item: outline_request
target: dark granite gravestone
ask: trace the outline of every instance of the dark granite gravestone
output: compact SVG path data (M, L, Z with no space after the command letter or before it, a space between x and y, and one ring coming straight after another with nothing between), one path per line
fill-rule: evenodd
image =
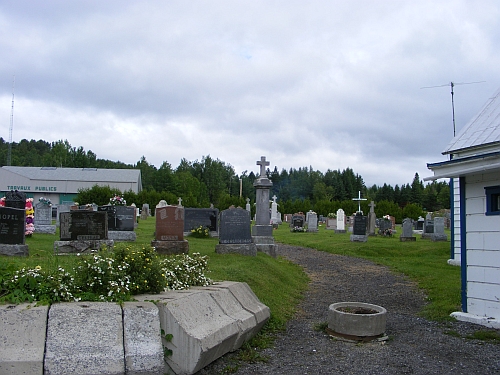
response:
M251 226L250 213L247 211L240 208L233 209L229 209L222 211L220 215L219 232L219 244L243 244L252 242L251 233Z
M98 212L107 212L108 228L109 231L134 231L135 215L135 207L106 205L107 206L98 206Z
M424 224L425 219L421 217L419 217L417 221L415 223L415 230L423 230Z
M387 219L380 219L379 222L379 234L384 235L388 235L390 234L390 230L392 230L392 221Z
M242 209L243 208L231 208L221 212L220 216L219 235L219 243L216 247L215 251L220 254L235 253L243 255L256 256L257 254L257 248L255 244L252 240L251 231L251 227L250 212Z
M108 236L107 216L105 212L101 212L82 210L77 210L73 211L67 212L60 214L60 241L76 241L99 240L107 240Z
M355 216L354 215L352 222L353 220L353 234L350 235L350 241L353 242L366 242L368 237L367 234L367 218L365 215L364 217L362 212L358 211Z
M353 235L366 235L367 227L367 217L358 212L354 217L353 230Z
M26 207L26 195L24 192L14 191L9 191L11 192L6 192L5 197L5 207L15 208L24 210Z
M291 223L291 227L294 228L300 228L304 227L304 216L300 215L293 215L292 218Z
M427 215L423 226L422 238L431 238L433 233L434 233L434 220L432 219L430 219L430 215Z
M25 208L21 209L9 207L0 207L0 244L23 245L25 244L25 226L26 222L25 213Z
M215 208L184 208L184 232L189 232L193 229L197 228L200 226L208 228L212 232L218 232L218 218L219 210Z

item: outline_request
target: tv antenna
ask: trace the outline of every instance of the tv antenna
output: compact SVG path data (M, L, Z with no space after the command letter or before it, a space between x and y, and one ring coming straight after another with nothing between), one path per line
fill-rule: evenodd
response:
M487 81L477 81L475 82L465 82L457 83L451 82L448 84L434 86L422 87L420 88L423 89L436 88L450 86L451 88L451 93L452 111L453 131L453 135L455 138L456 132L455 120L454 103L454 86L457 85L461 85L472 84L483 83Z
M13 122L14 114L14 97L15 79L15 75L13 76L12 93L11 116L10 118L9 137L8 151L7 158L7 166L10 166L11 164L12 143Z

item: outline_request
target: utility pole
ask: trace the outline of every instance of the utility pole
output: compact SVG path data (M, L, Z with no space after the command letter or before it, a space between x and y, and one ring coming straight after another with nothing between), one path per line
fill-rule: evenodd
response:
M13 78L12 93L11 116L10 118L9 137L8 151L7 158L7 166L10 166L11 164L12 143L13 122L14 114L14 98L15 78L15 74Z

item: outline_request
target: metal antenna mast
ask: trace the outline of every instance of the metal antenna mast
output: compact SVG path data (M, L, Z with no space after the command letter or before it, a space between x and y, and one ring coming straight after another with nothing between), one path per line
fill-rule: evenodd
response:
M454 86L457 85L474 84L487 82L485 81L478 81L476 82L466 82L458 83L450 82L449 84L439 85L437 86L421 87L421 89L435 88L449 86L451 87L451 93L452 111L453 131L453 135L455 138L456 132L455 120L454 101Z
M12 143L13 122L14 114L14 98L15 78L15 74L13 77L12 94L11 115L10 119L9 136L8 152L7 157L7 166L10 166L11 164Z

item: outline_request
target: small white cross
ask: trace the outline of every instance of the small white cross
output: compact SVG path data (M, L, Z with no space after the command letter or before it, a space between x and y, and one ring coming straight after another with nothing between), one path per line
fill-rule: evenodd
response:
M358 192L358 198L352 198L352 200L357 201L358 201L358 212L361 212L360 205L360 201L365 201L368 199L362 198L361 199L361 194L359 190Z

